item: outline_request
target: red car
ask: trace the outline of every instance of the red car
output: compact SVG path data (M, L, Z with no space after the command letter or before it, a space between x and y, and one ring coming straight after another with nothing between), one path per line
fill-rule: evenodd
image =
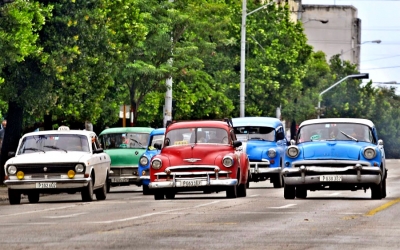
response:
M234 131L231 120L224 121L195 121L177 122L167 125L163 148L161 144L156 144L153 146L161 150L160 154L154 156L151 161L150 174L150 181L149 188L153 189L155 200L168 199L173 199L178 192L195 191L202 191L206 193L225 191L227 198L245 197L247 188L249 183L249 163L248 156L239 148L243 143L237 140Z

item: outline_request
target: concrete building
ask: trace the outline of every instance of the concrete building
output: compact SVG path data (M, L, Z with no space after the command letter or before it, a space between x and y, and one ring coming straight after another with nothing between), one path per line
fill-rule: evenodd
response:
M301 5L298 17L303 23L305 33L308 39L308 44L314 47L314 51L323 51L327 57L328 62L333 55L340 54L342 60L350 61L351 63L359 65L360 61L361 37L361 21L357 16L357 10L355 7L347 5ZM325 23L321 21L325 19Z

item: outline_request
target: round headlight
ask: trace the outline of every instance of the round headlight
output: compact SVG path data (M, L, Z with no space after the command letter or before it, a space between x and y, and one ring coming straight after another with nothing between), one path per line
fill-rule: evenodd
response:
M24 172L20 171L19 170L16 174L17 178L20 180L22 180L24 177Z
M299 151L298 147L294 146L289 146L291 147L288 147L287 151L287 155L292 158L294 158L298 156L299 152Z
M153 169L156 169L157 170L161 168L162 164L161 160L160 159L157 159L153 160L151 164Z
M229 167L233 166L234 162L233 158L230 156L225 156L222 161L223 166L228 167Z
M74 178L75 174L75 171L73 170L69 170L67 174L70 179Z
M376 152L374 148L368 147L366 148L365 148L363 153L365 158L368 159L372 159L376 156Z
M82 173L84 170L84 165L82 164L77 164L75 167L75 171L78 173Z
M7 170L9 174L10 174L14 175L17 171L17 170L16 166L10 165L12 166L9 166Z
M149 161L147 157L146 156L142 156L139 161L142 166L146 166L147 165Z
M276 150L272 148L268 150L268 157L273 158L276 156Z

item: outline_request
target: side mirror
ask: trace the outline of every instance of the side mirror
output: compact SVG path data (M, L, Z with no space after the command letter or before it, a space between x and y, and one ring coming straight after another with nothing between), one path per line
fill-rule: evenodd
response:
M160 143L156 143L152 146L154 146L154 148L158 149L156 150L161 150L162 146L162 144Z
M378 141L378 145L383 146L384 144L382 139L379 139Z
M14 152L8 152L8 157L14 157L16 153Z
M242 142L240 141L234 141L233 143L233 147L237 148L238 147L242 146Z
M94 154L103 153L104 152L103 148L99 148L93 151Z

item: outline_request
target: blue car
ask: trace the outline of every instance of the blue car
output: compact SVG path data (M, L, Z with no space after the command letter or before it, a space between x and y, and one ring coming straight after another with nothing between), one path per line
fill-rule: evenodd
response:
M378 138L377 130L372 121L366 119L350 118L327 118L323 119L318 119L308 120L301 123L295 140L291 140L291 145L286 149L285 166L282 172L285 184L284 191L284 199L307 198L307 191L328 190L347 190L351 191L371 189L371 199L381 199L386 197L386 185L387 171L385 165L385 154L383 146L383 141Z
M271 117L242 117L232 119L234 130L238 140L242 141L243 145L243 149L248 155L250 163L251 182L265 181L269 179L275 188L281 188L283 185L283 180L281 174L282 167L283 167L285 151L288 145L283 124L279 119Z
M157 150L154 146L155 143L160 143L162 146L164 140L165 128L159 128L161 129L156 129L151 132L147 147L146 146L146 151L142 154L139 160L138 170L139 174L139 178L141 179L141 183L143 188L143 193L144 195L148 195L152 194L150 190L149 189L150 177L149 173L150 161L152 157L160 152L160 150Z

